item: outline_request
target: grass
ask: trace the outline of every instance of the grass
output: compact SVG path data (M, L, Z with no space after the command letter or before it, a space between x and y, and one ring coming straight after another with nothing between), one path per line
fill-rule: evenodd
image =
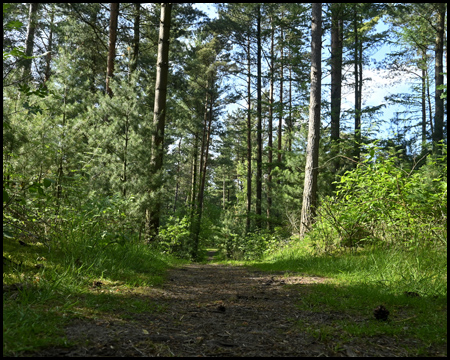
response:
M73 238L69 241L60 239L53 242L50 249L42 243L30 243L26 246L21 246L15 239L5 239L3 249L4 262L3 277L4 290L3 297L3 356L17 356L26 351L31 351L50 346L71 346L64 335L63 327L75 318L97 318L106 316L132 319L134 315L143 312L154 312L163 311L162 307L150 303L145 297L138 294L128 295L130 288L152 286L162 284L167 269L183 262L172 257L160 255L146 245L131 242L123 245L113 244L93 251L93 244L86 240L81 241ZM5 292L5 285L19 284L19 290Z
M334 336L343 339L358 336L370 336L387 335L402 338L413 337L420 340L427 345L447 344L447 320L445 315L446 309L446 298L442 297L435 298L427 296L415 298L410 298L405 295L394 295L379 290L376 286L352 285L339 285L331 283L329 284L317 284L313 291L303 296L299 304L300 309L316 312L346 314L345 318L339 320L339 328L335 329ZM390 310L389 321L377 321L373 315L373 309L381 303Z
M401 339L407 344L405 350L411 356L429 355L429 347L437 347L440 355L446 354L447 334L447 255L445 251L428 248L417 248L413 250L369 248L353 251L318 255L314 253L306 243L297 243L266 257L263 261L251 262L251 266L266 271L285 271L287 276L293 273L299 273L327 277L330 281L314 285L314 290L303 292L298 305L299 309L305 313L338 314L331 327L329 321L322 322L312 315L298 321L298 326L320 340L329 341L337 346L350 342L353 338L366 339L370 345L370 340L382 336L387 336L395 343L396 339ZM390 312L388 321L377 321L373 314L373 309L380 304L384 305Z
M411 250L368 248L353 251L318 255L305 243L297 243L282 249L259 261L226 261L219 252L215 257L221 263L231 265L245 265L272 272L284 271L287 276L298 273L326 277L330 281L305 288L298 302L299 309L305 316L298 319L298 326L319 340L329 342L332 347L337 349L355 340L371 343L373 338L386 337L395 341L400 338L409 356L430 355L429 347L445 349L447 340L447 252L421 248ZM24 284L23 290L3 293L3 356L15 356L44 347L72 345L64 336L63 327L74 319L118 317L132 322L140 313L164 311L164 307L149 303L145 296L145 288L163 283L167 269L185 262L158 253L147 246L139 243L113 244L101 247L87 239L75 236L71 238L55 240L51 249L41 243L31 243L27 246L20 246L16 240L4 239L3 255L8 259L4 267L3 284ZM376 321L372 310L381 303L390 310L389 321ZM321 321L314 314L341 314L330 321ZM419 297L408 297L405 292L418 293ZM128 289L138 287L131 297Z

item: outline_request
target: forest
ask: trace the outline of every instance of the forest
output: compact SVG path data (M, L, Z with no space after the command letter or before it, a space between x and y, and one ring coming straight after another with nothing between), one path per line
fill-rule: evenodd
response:
M447 3L161 3L3 3L3 356L447 356Z

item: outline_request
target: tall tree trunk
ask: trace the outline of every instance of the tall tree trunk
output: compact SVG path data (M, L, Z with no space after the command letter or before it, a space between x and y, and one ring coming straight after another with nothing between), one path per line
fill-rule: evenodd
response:
M278 153L277 157L278 165L279 167L281 165L282 157L282 126L284 107L283 101L284 83L284 36L283 27L279 30L281 31L280 38L281 50L280 48L281 53L280 60L280 106L279 111L278 134ZM281 17L283 18L284 14L282 11Z
M203 176L203 167L205 156L206 151L205 151L207 139L207 126L209 117L208 110L209 100L209 96L208 91L205 96L204 116L203 129L200 154L199 169L199 175L200 183ZM196 209L198 209L198 201L197 204Z
M50 30L47 48L46 62L45 75L44 80L44 84L46 84L50 77L51 73L51 67L52 51L53 43L52 39L53 37L54 17L54 8L52 3L51 7L50 22Z
M117 33L117 28L119 9L119 3L110 3L110 17L109 38L108 53L107 64L106 87L106 93L111 97L113 96L113 92L110 88L110 80L114 74L114 66L115 52Z
M195 197L196 191L197 175L197 171L198 163L197 165L198 157L198 145L199 133L197 130L194 136L194 141L193 152L192 161L191 182L191 187L189 197L189 205L191 209L191 218L193 218L194 204Z
M432 137L432 141L434 138L434 129L432 112L432 108L431 104L432 104L431 100L430 87L430 81L429 77L428 70L426 70L426 77L427 89L426 87L427 93L428 106L430 126Z
M205 126L206 135L206 139L204 160L202 165L200 183L198 198L197 203L197 215L195 219L195 228L193 246L191 255L193 259L197 259L198 252L199 238L201 226L201 222L203 210L204 193L206 181L206 173L209 154L209 149L211 134L211 127L213 115L213 103L214 101L212 93L209 98L210 98L209 108L208 115L209 120L208 122L207 129ZM214 83L213 79L211 86L211 92L213 89Z
M268 230L270 231L272 227L270 221L271 217L272 203L272 178L273 146L273 127L273 102L274 80L273 72L274 70L274 31L273 18L271 18L271 34L270 65L270 82L269 105L268 134L268 171L267 194L267 208Z
M250 41L250 34L248 34L247 45L247 101L248 105L247 114L247 198L246 231L247 234L250 230L251 222L251 209L252 187L252 137L251 108L251 64Z
M179 178L180 168L181 150L181 144L182 140L180 138L178 146L178 159L176 171L176 186L174 199L173 212L174 213L176 212L176 208L178 199L179 187Z
M358 21L357 4L354 4L354 29L355 41L354 64L355 88L355 142L354 159L355 161L354 166L356 167L359 162L360 158L361 128L361 95L360 91L361 87L360 80L361 76L360 71L360 64L362 60L359 56L360 47L358 33Z
M293 124L292 113L292 49L289 49L289 79L289 109L288 130L288 151L291 152L292 150Z
M150 191L156 193L160 190L162 183L162 170L164 150L163 144L166 113L166 101L168 72L169 60L168 56L169 52L169 38L172 4L170 3L161 3L161 10L157 63L157 68L155 88L155 98L153 124L154 128L152 138L151 172L148 176L152 177ZM158 233L159 229L161 201L158 194L156 194L155 202L151 208L146 211L146 219L147 228L146 230L148 241L154 240Z
M134 3L135 7L134 25L133 46L133 53L131 61L130 72L131 73L132 73L136 70L137 66L137 62L139 54L140 29L140 3Z
M262 53L261 44L261 12L260 5L258 5L257 10L258 14L257 15L257 165L256 188L256 206L257 224L257 228L261 228L262 222L261 218L262 212L262 114L261 91L261 51Z
M302 238L310 228L316 213L317 193L318 157L320 129L321 91L321 25L322 27L321 13L322 3L313 3L312 5L311 66L311 84L310 97L308 142L306 156L305 177L301 218L300 237Z
M339 152L338 143L340 136L340 122L341 100L342 68L342 32L343 20L341 19L342 15L342 4L334 3L331 6L332 21L331 19L331 134L331 138L333 149L332 157L336 157L333 161L333 172L335 175L338 170L340 162L337 156Z
M422 117L422 122L421 126L422 132L421 131L422 139L422 152L425 152L426 148L426 123L427 119L426 114L426 55L425 51L422 51L422 74L421 78L422 84L421 95Z
M33 52L35 32L37 23L37 12L39 7L39 3L30 3L29 8L29 14L27 32L26 43L25 56L29 57L33 56ZM21 61L23 68L23 78L27 78L31 76L31 71L32 59L24 59Z
M441 97L443 90L438 88L444 84L443 65L444 39L444 34L446 3L437 4L437 29L435 41L435 124L434 129L435 131L433 139L435 152L441 153L441 148L436 145L443 140L444 101Z
M203 174L204 168L204 164L206 157L207 136L208 130L207 126L209 117L208 116L208 103L209 95L207 91L205 97L204 112L204 116L202 137L201 144L199 166L199 180L198 193L193 192L192 197L192 205L191 218L190 235L192 240L191 249L191 256L194 260L197 256L198 244L198 237L200 230L201 203L203 200L203 195L201 195L202 189L201 190L202 184ZM193 189L195 189L195 183Z

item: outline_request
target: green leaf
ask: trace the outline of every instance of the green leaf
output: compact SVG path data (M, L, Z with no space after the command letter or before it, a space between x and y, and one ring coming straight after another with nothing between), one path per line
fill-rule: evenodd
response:
M27 103L26 101L23 106L24 106L24 108L28 110L28 112L34 115L38 114L36 113L41 113L42 115L42 110L39 106L35 105L29 105L28 101ZM27 95L29 95L28 93Z
M3 52L3 58L4 60L11 56L19 57L25 59L30 59L33 57L29 57L25 55L25 49L22 47L15 47L9 52Z
M23 25L23 23L17 20L12 20L7 23L6 26L9 30L13 30L13 29L17 30L21 28Z
M51 186L52 183L55 183L55 181L51 179L45 178L44 177L43 183L45 188L49 188L47 187Z

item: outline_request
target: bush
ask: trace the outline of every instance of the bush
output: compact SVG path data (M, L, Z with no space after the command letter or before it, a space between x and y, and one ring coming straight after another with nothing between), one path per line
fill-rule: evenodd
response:
M397 158L396 153L388 157L374 146L368 158L354 170L346 172L337 184L336 197L326 197L318 210L319 218L310 236L315 239L316 246L329 250L341 247L353 247L374 244L400 245L409 248L429 244L446 246L447 220L447 180L446 147L444 147L444 155L438 159L428 156L427 164L420 169L407 171L394 165Z
M223 233L222 240L217 246L226 254L227 258L231 258L237 260L254 260L261 259L262 257L271 253L279 248L283 242L284 238L284 230L280 228L276 228L274 233L263 230L249 233L244 236L240 236L233 233Z
M162 252L176 255L181 257L185 257L189 255L190 231L190 222L188 216L180 218L170 216L168 220L166 225L159 229L159 236L158 246Z

